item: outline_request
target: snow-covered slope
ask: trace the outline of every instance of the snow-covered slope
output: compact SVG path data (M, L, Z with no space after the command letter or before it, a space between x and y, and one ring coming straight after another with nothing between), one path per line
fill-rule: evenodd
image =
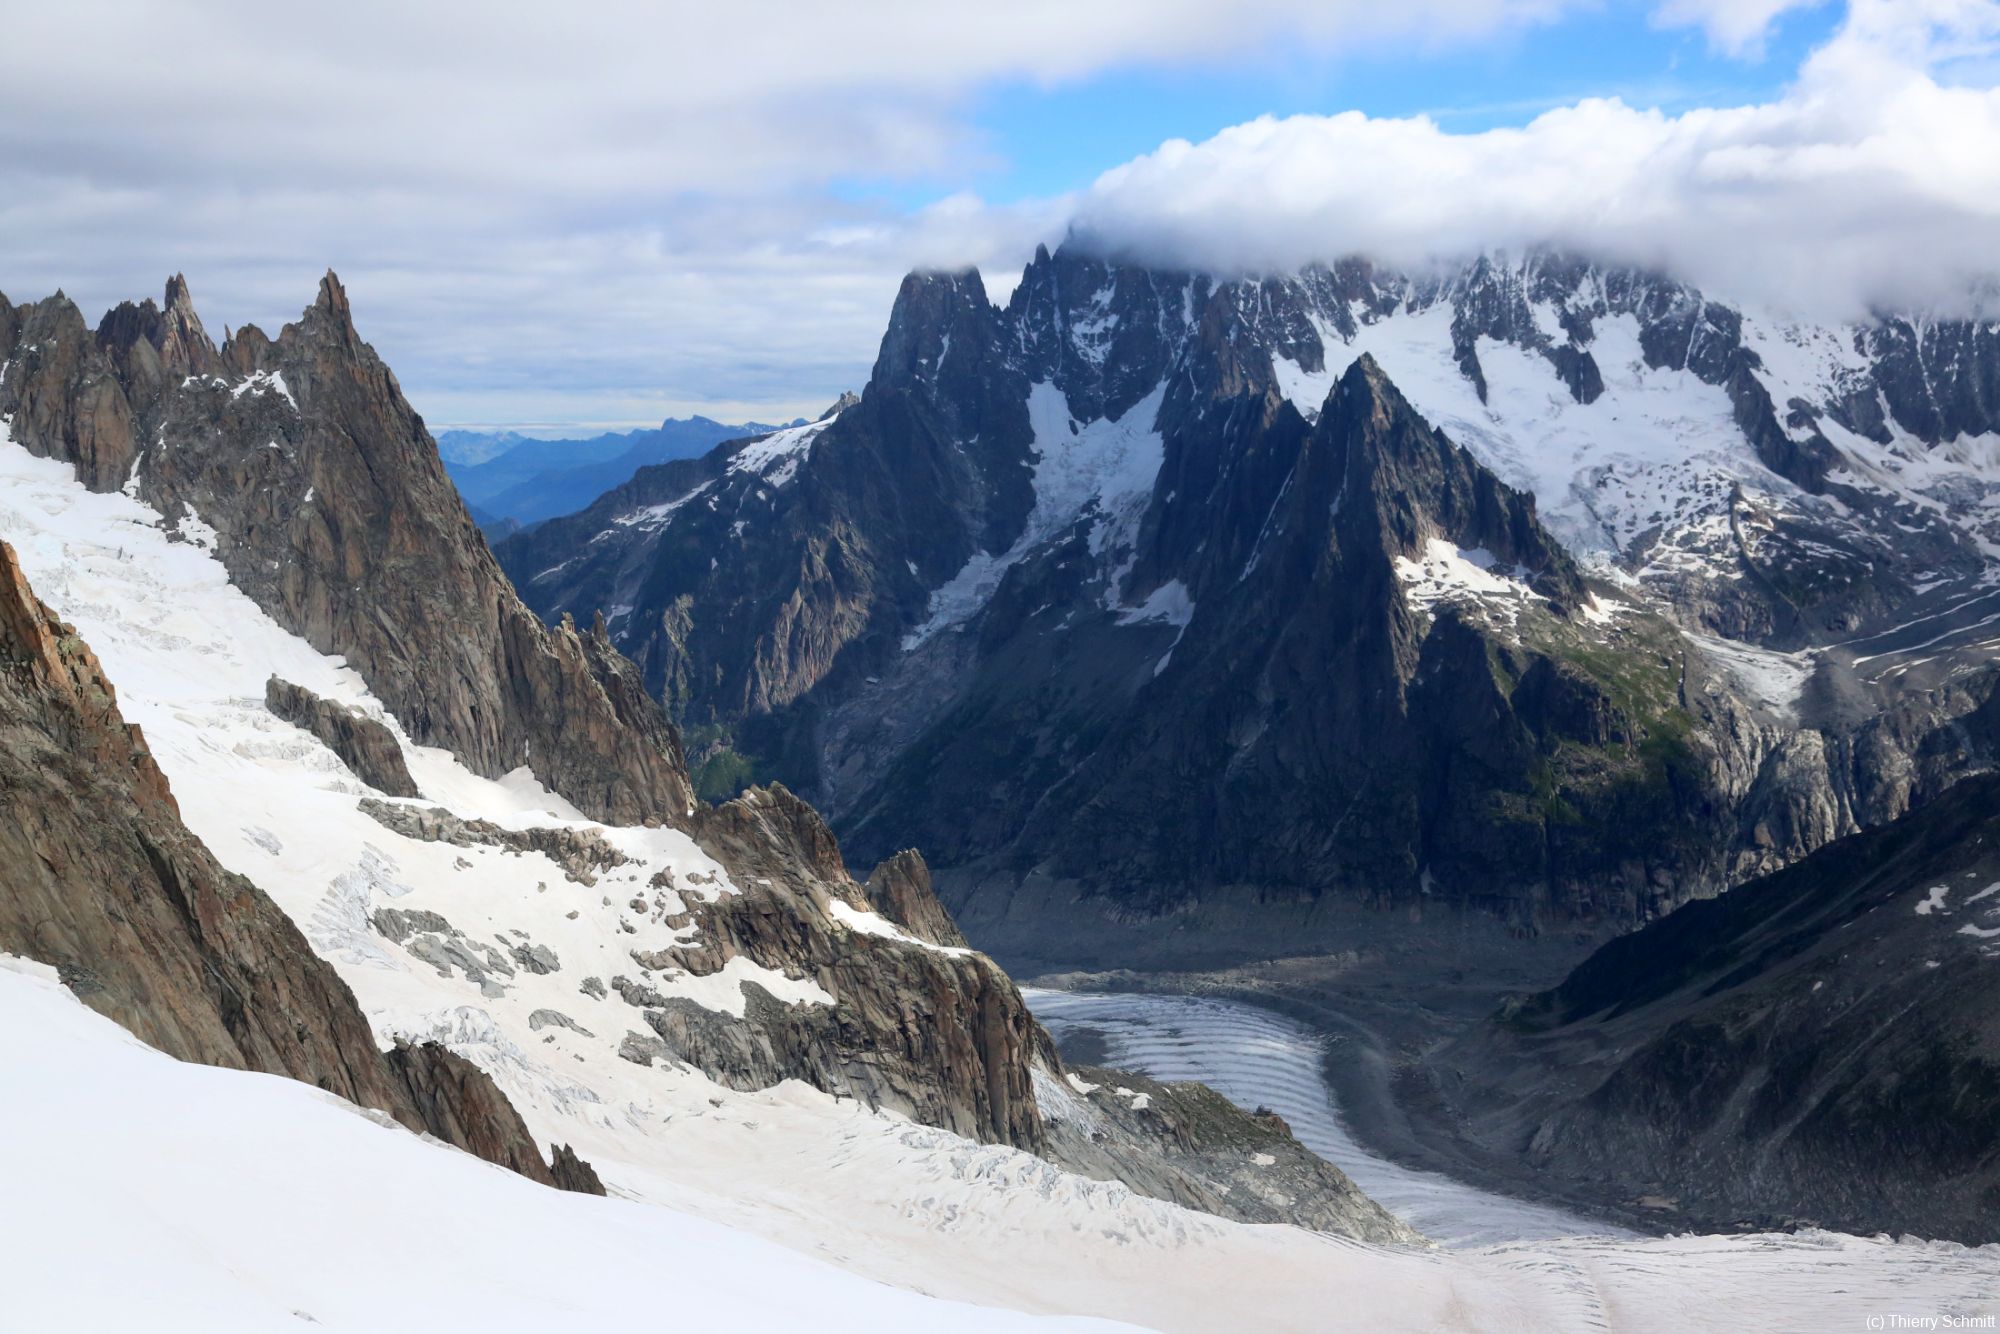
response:
M675 1210L555 1192L432 1142L294 1080L171 1061L75 1001L46 966L0 955L0 1057L11 1091L0 1103L0 1133L19 1146L0 1220L0 1251L5 1253L7 1328L263 1334L285 1328L357 1331L537 1331L631 1327L651 1314L678 1327L852 1331L1113 1329L1099 1320L1040 1318L937 1300L872 1282L759 1238Z
M471 775L444 753L403 744L411 771L430 802L510 828L566 828L599 835L632 860L586 886L541 852L417 841L361 813L358 781L320 744L262 710L263 683L273 673L365 710L380 711L352 673L281 630L225 581L220 563L129 497L90 493L62 466L0 442L0 524L43 596L95 646L131 720L140 722L193 827L227 864L262 884L336 964L385 1042L398 1033L434 1035L493 1074L540 1140L573 1143L621 1200L551 1202L547 1237L533 1207L429 1176L486 1171L428 1148L446 1167L404 1165L416 1142L397 1139L383 1169L362 1150L272 1138L289 1125L306 1134L327 1104L297 1087L151 1063L185 1093L126 1075L117 1095L32 1044L9 1053L8 1072L74 1094L7 1100L8 1128L48 1159L9 1198L51 1202L7 1214L35 1235L10 1255L53 1255L47 1275L149 1246L195 1276L175 1292L217 1294L208 1324L264 1319L275 1308L394 1327L401 1308L376 1304L375 1274L464 1275L473 1292L407 1298L454 1302L432 1327L505 1327L525 1311L539 1329L615 1309L627 1320L696 1303L750 1242L706 1241L725 1223L904 1288L1026 1310L1112 1316L1163 1329L1323 1329L1331 1311L1362 1325L1481 1330L1578 1327L1731 1328L1753 1307L1826 1316L1856 1308L1976 1310L2000 1273L1995 1252L1826 1237L1508 1245L1449 1254L1358 1246L1288 1228L1232 1224L1073 1175L1015 1148L978 1144L794 1084L735 1093L688 1069L622 1059L623 1002L584 991L583 979L630 971L632 948L674 939L660 870L708 895L730 892L723 871L678 832L589 825L523 772L498 782ZM181 1214L200 1187L261 1234L221 1283L206 1242L175 1241L173 1224L107 1232L105 1214L134 1201ZM157 1164L144 1139L110 1149L143 1106L170 1143L232 1145L249 1165L221 1195L212 1157ZM781 1265L742 1282L728 1321L741 1328L784 1326ZM698 979L660 969L644 985L723 1011L745 1003L740 974ZM382 909L440 917L422 954L361 925ZM5 1000L12 1032L63 1034L48 991ZM405 1222L355 1239L328 1235L360 1202ZM829 1290L830 1323L855 1314L893 1326L902 1312L853 1304ZM390 1137L352 1114L323 1111L338 1134ZM764 986L811 1005L810 990L758 972ZM173 1098L216 1135L150 1105ZM78 1300L68 1279L37 1300ZM86 1219L84 1239L49 1222ZM528 1187L488 1172L501 1195ZM265 1255L284 1286L258 1277Z
M1351 337L1316 319L1323 367L1310 374L1280 355L1273 363L1288 399L1308 415L1317 414L1333 381L1354 357L1370 353L1420 411L1510 484L1537 495L1544 521L1577 553L1616 558L1648 530L1663 526L1673 532L1722 511L1734 485L1794 495L1797 489L1762 465L1733 419L1727 394L1685 369L1649 369L1641 346L1638 320L1626 314L1599 321L1589 344L1603 372L1604 393L1589 404L1578 403L1544 361L1513 344L1482 336L1474 344L1486 383L1485 400L1454 360L1452 308L1442 304L1414 310L1402 304L1386 315L1361 320Z

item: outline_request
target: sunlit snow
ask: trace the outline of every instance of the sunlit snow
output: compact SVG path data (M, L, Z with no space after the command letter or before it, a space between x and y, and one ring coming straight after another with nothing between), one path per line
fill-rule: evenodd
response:
M636 1328L650 1313L675 1328L855 1331L1111 1329L1098 1321L1038 1318L929 1298L868 1281L827 1262L671 1208L558 1192L417 1136L296 1080L174 1062L75 1001L46 967L0 955L0 1068L8 1072L9 1096L0 1099L0 1136L33 1149L10 1164L0 1234L9 1282L1 1325L18 1330L130 1330L262 1334L272 1330L528 1332Z
M954 577L931 594L928 620L904 636L903 649L912 650L941 631L969 620L991 599L1006 571L1043 543L1085 518L1092 522L1092 551L1102 551L1113 531L1130 527L1154 484L1165 452L1156 422L1166 386L1158 387L1119 418L1077 422L1062 391L1046 381L1031 386L1027 407L1034 436L1034 501L1021 537L1004 553L977 552Z
M798 466L810 452L814 442L836 418L828 417L821 420L777 431L751 442L731 458L728 467L729 472L753 472L771 486L784 486L795 476Z

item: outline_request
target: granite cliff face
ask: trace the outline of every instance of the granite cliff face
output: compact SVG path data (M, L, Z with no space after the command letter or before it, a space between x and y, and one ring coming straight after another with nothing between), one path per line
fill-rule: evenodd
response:
M1414 1105L1444 1107L1476 1152L1521 1167L1585 1199L1647 1212L1679 1227L1812 1224L1859 1233L1911 1233L1985 1244L2000 1238L2000 1033L1994 995L2000 976L2000 778L1972 777L1903 819L1831 844L1793 866L1605 945L1553 990L1521 1001L1428 1060Z
M345 291L329 272L313 305L274 339L247 325L217 349L203 329L179 277L168 284L167 306L122 304L91 332L72 303L59 296L12 311L0 405L15 441L35 453L72 462L94 490L129 490L219 552L234 582L269 613L322 651L345 655L418 742L448 748L479 773L496 777L525 764L587 814L625 823L684 819L692 803L675 736L604 643L567 625L546 629L518 602L446 478L432 441L390 372L355 330Z
M700 943L645 956L649 967L679 967L698 975L717 974L739 955L816 983L836 999L832 1007L756 1005L738 1022L685 1003L641 1010L645 1021L673 1054L738 1087L766 1087L788 1077L978 1139L1046 1153L1048 1145L1030 1076L1033 1066L1056 1064L1053 1046L1004 972L983 954L942 946L898 930L847 873L834 838L814 810L775 785L700 813L694 835L706 850L746 884L744 892L699 905L689 914ZM949 926L941 906L914 887L928 882L920 860L906 856L900 876L910 889L899 902L906 912ZM876 931L844 929L856 922L883 924Z
M1239 954L1297 937L1331 895L1409 909L1473 907L1535 929L1632 925L1888 817L1992 760L1978 631L2000 608L1984 580L1994 478L1965 441L1993 431L2000 352L1988 327L1887 317L1853 330L1806 327L1729 306L1663 277L1545 252L1408 276L1353 260L1269 279L1230 281L1121 264L1074 245L1035 257L1004 309L989 304L977 274L914 274L902 285L866 392L831 419L641 473L584 511L504 542L500 558L544 616L604 614L610 636L697 739L712 786L776 776L820 805L859 854L923 847L946 897L980 943L1054 963L1034 939L1101 936L1107 963L1167 916L1210 944L1240 927ZM1356 403L1356 375L1392 411Z
M137 727L123 722L113 688L87 645L35 598L10 547L0 542L0 855L0 950L54 965L80 999L150 1044L180 1059L283 1075L305 1081L548 1185L557 1181L513 1108L481 1071L435 1043L402 1047L384 1056L347 986L314 953L288 917L254 884L224 869L183 823L173 794Z

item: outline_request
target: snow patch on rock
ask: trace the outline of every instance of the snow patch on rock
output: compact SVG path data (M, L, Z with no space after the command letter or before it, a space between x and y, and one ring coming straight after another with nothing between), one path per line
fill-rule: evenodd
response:
M910 652L939 633L969 620L989 602L1006 572L1040 546L1086 519L1092 524L1093 551L1102 550L1102 539L1126 527L1150 494L1164 457L1164 444L1156 424L1166 385L1161 384L1119 418L1079 422L1072 415L1066 395L1052 383L1038 382L1031 386L1027 406L1034 437L1034 501L1021 536L1005 553L976 552L955 576L931 594L927 620L904 637L903 649Z

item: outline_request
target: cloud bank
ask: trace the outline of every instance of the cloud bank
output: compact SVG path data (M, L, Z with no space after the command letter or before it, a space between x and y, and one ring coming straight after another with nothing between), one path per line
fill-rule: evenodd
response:
M1677 268L1717 289L1766 291L1831 308L1951 293L1957 274L1992 272L2000 155L1993 77L2000 0L1856 0L1841 31L1774 104L1676 115L1590 100L1512 130L1452 135L1432 122L1351 115L1252 122L1197 145L1170 143L1070 196L997 205L968 192L989 152L969 118L983 89L1068 83L1135 68L1196 70L1300 47L1393 60L1454 43L1483 45L1616 3L1750 57L1793 0L1102 0L975 6L880 0L864 10L780 0L721 5L602 0L582 12L515 0L414 6L380 0L293 9L237 0L68 0L9 13L0 101L0 289L17 302L63 288L92 316L184 270L211 325L295 319L328 264L341 270L363 326L431 421L636 424L695 410L726 419L812 413L865 374L899 277L909 267L979 264L1003 290L1036 244L1073 227L1120 250L1207 268L1282 268L1362 249L1402 263L1477 248L1566 240ZM940 198L915 210L857 195L856 180Z
M1814 317L1857 318L1873 307L1955 307L2000 271L2000 93L1991 82L1955 82L1956 74L1988 75L2000 34L2000 5L1990 0L1856 0L1838 35L1810 58L1785 96L1769 104L1668 115L1603 99L1551 111L1522 128L1452 135L1427 118L1377 119L1358 114L1252 121L1195 145L1180 140L1103 175L1077 203L1075 232L1097 246L1155 262L1223 271L1280 271L1352 253L1412 267L1490 249L1554 243L1620 261L1661 267L1715 293Z
M1335 47L1473 40L1557 17L1587 0L1094 0L1022 0L1005 6L878 0L864 8L780 0L711 3L598 0L583 8L516 1L273 6L249 0L66 0L9 9L0 93L0 289L17 302L64 288L92 318L118 300L157 293L166 274L184 270L210 323L295 319L327 265L341 270L367 333L432 420L642 422L693 409L724 417L816 410L865 371L900 274L913 264L994 260L1061 228L1061 201L997 209L958 199L913 213L845 198L836 183L860 179L964 188L987 152L964 120L969 97L998 82L1052 85L1130 66L1190 66L1283 43Z

